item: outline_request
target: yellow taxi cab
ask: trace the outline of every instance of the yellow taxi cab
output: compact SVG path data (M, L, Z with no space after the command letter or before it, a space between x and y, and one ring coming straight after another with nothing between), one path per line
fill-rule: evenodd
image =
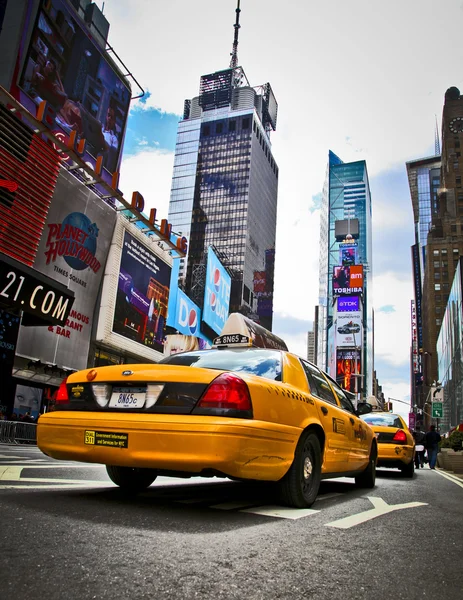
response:
M371 405L364 403L355 408L345 392L331 379L311 363L289 352L281 339L239 314L232 314L212 349L174 354L155 364L135 364L93 368L74 373L63 382L57 394L56 409L41 416L38 423L37 438L39 449L52 458L104 464L112 481L119 486L134 491L146 488L160 475L177 477L216 476L239 480L277 482L282 501L293 507L310 507L316 499L321 479L336 477L354 477L357 485L371 488L375 485L377 442L372 430L359 416L370 411Z
M412 478L414 473L414 463L415 443L414 439L402 417L397 414L386 412L372 412L361 417L373 430L376 436L378 444L378 467L397 468L401 470L402 474L406 477Z

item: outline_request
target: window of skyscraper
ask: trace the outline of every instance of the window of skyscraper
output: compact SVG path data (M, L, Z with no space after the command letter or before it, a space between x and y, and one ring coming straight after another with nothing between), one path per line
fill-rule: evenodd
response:
M247 116L246 118L243 118L242 123L242 128L245 129L249 129L250 124L250 120Z
M236 121L234 120L230 120L229 123L229 131L236 131Z

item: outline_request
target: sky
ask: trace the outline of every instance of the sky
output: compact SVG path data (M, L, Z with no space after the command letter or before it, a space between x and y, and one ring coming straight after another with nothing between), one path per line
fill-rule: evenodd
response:
M318 297L320 202L330 149L345 162L366 160L370 183L373 220L373 305L375 312L375 369L386 398L393 399L395 411L408 416L407 402L410 396L410 304L413 294L410 246L414 243L414 223L405 162L435 154L435 127L440 128L445 90L456 85L461 91L463 0L330 0L294 0L285 3L277 0L241 0L238 59L252 87L270 82L278 103L277 129L271 135L272 153L279 167L279 177L273 331L285 340L290 350L306 357L307 333L312 327ZM200 76L229 67L234 31L236 0L104 0L104 13L110 24L109 41L146 93L142 99L132 101L121 169L120 187L127 198L136 190L142 193L148 206L157 208L159 218L167 217L177 125L183 112L183 100L198 95Z

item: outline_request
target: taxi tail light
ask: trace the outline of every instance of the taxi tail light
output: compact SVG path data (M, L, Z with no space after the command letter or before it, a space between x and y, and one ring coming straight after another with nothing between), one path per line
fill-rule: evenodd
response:
M392 441L398 443L405 443L407 440L407 436L405 432L401 429L399 429L395 434Z
M213 380L198 403L197 408L203 409L207 408L228 409L242 411L252 411L252 404L247 384L239 377L231 373L223 373Z
M56 394L55 403L58 404L62 404L69 403L69 397L67 389L67 378L65 378L61 383Z

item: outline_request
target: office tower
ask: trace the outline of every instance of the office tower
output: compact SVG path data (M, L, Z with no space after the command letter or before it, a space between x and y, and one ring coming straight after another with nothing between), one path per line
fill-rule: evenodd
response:
M348 388L359 397L371 395L373 382L373 334L371 289L372 269L371 200L366 161L345 163L330 150L322 199L320 234L320 273L317 360L317 364L324 369L344 387Z
M315 334L314 330L307 332L307 358L310 362L314 363L315 361Z
M422 385L423 383L424 359L428 356L423 354L423 325L422 302L423 285L426 259L426 247L433 216L438 216L438 192L440 184L440 177L441 159L439 146L437 142L435 156L420 159L407 162L406 165L414 218L415 243L412 247L412 260L414 288L414 299L411 309L411 329L412 333L411 354L411 406L421 406L425 400L421 398L423 391Z
M207 249L212 246L219 259L231 276L230 312L239 311L249 315L268 329L272 328L273 302L273 286L277 205L278 167L272 154L270 134L276 127L277 103L269 83L251 88L242 67L238 66L237 52L240 8L236 8L235 34L229 69L201 76L198 96L185 101L183 117L178 127L168 219L174 231L183 233L189 240L189 252L180 266L179 284L191 299L203 307Z
M463 140L463 97L455 86L446 90L442 118L442 153L440 177L440 186L437 196L436 211L431 213L431 226L428 233L425 254L426 259L424 271L422 301L423 331L423 342L422 363L423 381L422 402L429 400L430 385L439 378L436 344L458 261L463 252L463 189L462 184L463 162L461 151Z

